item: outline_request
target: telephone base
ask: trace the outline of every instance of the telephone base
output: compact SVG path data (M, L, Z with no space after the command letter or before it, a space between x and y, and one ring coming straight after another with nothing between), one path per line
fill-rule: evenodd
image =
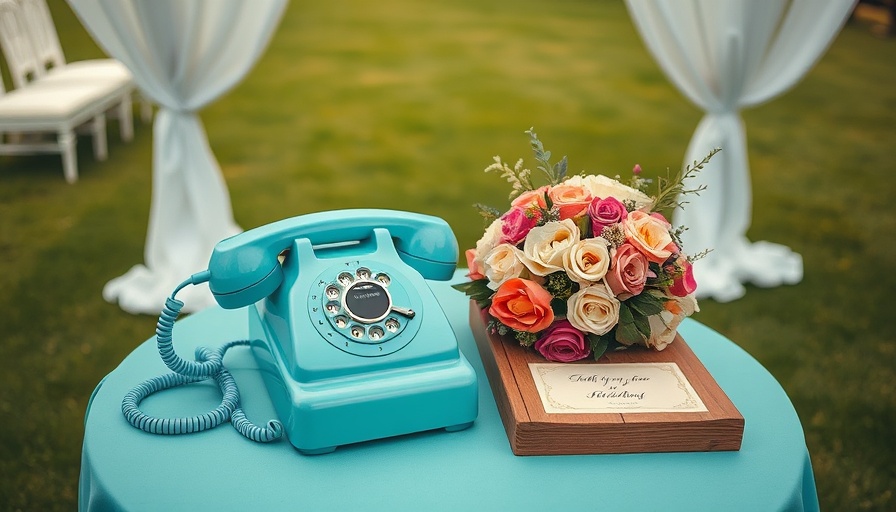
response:
M472 425L478 413L478 381L474 370L462 353L456 351L453 358L395 367L391 369L346 375L304 383L293 378L275 343L270 338L256 309L250 307L250 332L253 338L252 351L288 440L301 454L314 455L330 453L340 446L413 433L443 429L448 433L463 430ZM438 339L423 340L429 345L437 345Z
M464 423L456 425L445 427L444 428L445 431L450 432L456 432L464 430L472 426L474 422L466 422L468 423Z
M321 455L331 453L336 450L336 446L327 447L316 449L302 449L296 448L302 455L312 456L317 455Z

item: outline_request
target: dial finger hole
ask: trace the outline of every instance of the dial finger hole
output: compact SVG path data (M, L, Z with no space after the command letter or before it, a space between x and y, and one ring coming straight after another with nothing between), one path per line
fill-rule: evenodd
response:
M374 326L370 328L368 335L370 339L375 341L384 338L385 333L382 327Z

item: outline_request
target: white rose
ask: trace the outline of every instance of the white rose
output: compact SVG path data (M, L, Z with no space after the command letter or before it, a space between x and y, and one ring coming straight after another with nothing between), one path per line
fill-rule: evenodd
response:
M585 285L599 281L606 275L610 265L610 256L607 241L600 237L582 240L576 243L565 253L563 261L566 272L573 281Z
M629 200L634 202L637 210L652 205L653 199L642 192L603 175L595 175L577 176L567 179L565 183L582 186L589 190L594 198L604 198L613 197L622 202Z
M492 290L496 290L506 281L512 278L520 277L526 267L525 267L520 258L522 252L516 247L508 243L504 243L497 246L489 252L483 260L484 275L488 278L489 282L487 286Z
M576 224L570 219L560 221L548 222L542 226L538 226L530 230L525 239L521 260L533 275L544 276L563 269L563 255L580 237L580 231Z
M678 327L683 320L700 309L693 294L684 297L675 297L670 305L659 314L648 317L648 320L651 331L650 337L646 342L646 346L654 349L660 351L664 349L674 340Z
M567 320L576 328L584 332L599 335L607 334L619 321L620 303L606 286L601 283L585 287L574 294L567 300Z
M489 253L499 244L502 234L502 222L500 218L493 221L486 229L482 237L476 242L476 258L480 265L482 266L484 258Z

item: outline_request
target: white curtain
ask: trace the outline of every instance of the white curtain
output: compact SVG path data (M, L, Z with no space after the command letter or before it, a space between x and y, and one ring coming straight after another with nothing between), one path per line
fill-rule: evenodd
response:
M132 72L140 92L159 105L153 133L152 198L143 264L134 266L125 274L110 281L103 290L104 297L129 312L156 314L176 285L194 273L204 269L215 243L240 231L233 218L228 190L207 139L198 111L236 85L257 61L270 39L285 7L286 0L69 0L70 4L92 36L109 55L124 63ZM197 310L214 303L206 287L189 287L181 294L188 310Z
M699 196L689 195L684 209L676 210L672 223L689 227L682 239L689 254L711 248L711 254L695 263L694 269L700 297L711 297L723 302L737 299L744 294L743 282L765 287L796 283L802 279L802 257L784 245L749 241L745 235L751 221L751 190L745 131L739 110L767 101L791 87L814 65L836 35L851 11L854 0L626 0L630 14L647 47L672 83L690 100L705 111L687 149L685 164L701 160L714 146L723 148L696 178L688 182L688 188L707 187Z

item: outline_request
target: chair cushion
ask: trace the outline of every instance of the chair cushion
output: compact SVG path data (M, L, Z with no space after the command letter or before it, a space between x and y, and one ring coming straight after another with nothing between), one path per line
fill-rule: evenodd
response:
M123 82L132 82L133 78L131 73L123 64L116 60L112 59L97 59L93 60L76 61L57 68L51 68L46 76L39 78L40 81L75 80L83 79L96 80L111 80Z
M61 81L38 81L0 96L0 126L9 126L13 124L45 121L49 122L69 119L106 103L112 102L122 94L130 92L130 86L112 81L87 81L69 82Z

